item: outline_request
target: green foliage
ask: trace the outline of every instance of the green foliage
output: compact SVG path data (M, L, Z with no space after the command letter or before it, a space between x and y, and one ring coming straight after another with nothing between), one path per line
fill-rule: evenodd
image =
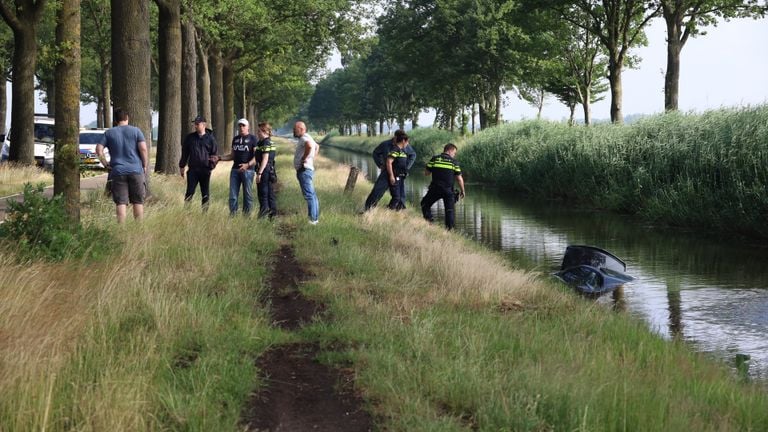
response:
M536 196L568 199L586 205L643 215L650 220L677 225L721 228L733 231L768 236L764 221L768 208L768 177L764 168L768 165L768 105L754 108L725 109L698 115L671 113L654 116L628 126L599 125L591 127L571 127L561 124L539 121L520 122L482 132L470 140L467 148L461 155L462 166L473 178Z
M24 185L23 202L9 201L8 212L5 222L0 227L0 239L5 243L14 244L20 257L28 259L43 259L53 261L59 261L70 258L81 258L92 259L104 256L115 245L108 231L95 227L84 227L71 221L66 215L63 204L63 197L59 195L49 200L43 195L44 185L40 183L35 187L28 183Z
M442 152L443 147L450 142L456 144L460 134L441 129L431 128L419 128L408 131L409 139L409 144L413 147L417 154L419 160L427 160L433 156Z

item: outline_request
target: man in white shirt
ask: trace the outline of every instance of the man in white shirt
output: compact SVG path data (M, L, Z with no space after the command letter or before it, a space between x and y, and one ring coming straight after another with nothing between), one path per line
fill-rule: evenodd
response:
M309 223L314 225L319 222L319 201L313 184L314 172L314 160L319 150L319 146L311 136L307 134L307 128L304 122L298 121L294 125L293 134L298 140L294 157L294 166L296 170L299 183L301 189L308 206L308 211Z

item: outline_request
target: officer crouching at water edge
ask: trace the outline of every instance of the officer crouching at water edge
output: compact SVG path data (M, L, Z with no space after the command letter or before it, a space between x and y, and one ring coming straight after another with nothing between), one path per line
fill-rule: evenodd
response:
M455 158L457 152L457 148L454 144L450 143L444 146L443 154L433 156L426 166L426 175L432 175L432 180L429 186L427 194L421 199L421 207L424 218L432 222L433 219L431 208L434 203L442 198L445 211L445 224L447 229L450 230L455 226L455 204L460 198L464 198L465 194L465 187L460 166ZM458 197L454 191L454 180L458 182L459 188Z

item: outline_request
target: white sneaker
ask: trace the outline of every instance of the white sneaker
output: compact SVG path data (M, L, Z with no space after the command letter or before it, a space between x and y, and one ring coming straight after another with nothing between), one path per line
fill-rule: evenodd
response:
M317 225L319 222L319 220L315 220L313 221L309 221L309 224L312 225Z

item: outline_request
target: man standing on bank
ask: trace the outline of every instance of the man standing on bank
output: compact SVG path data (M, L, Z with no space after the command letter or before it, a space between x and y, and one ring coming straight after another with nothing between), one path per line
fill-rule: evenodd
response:
M124 223L126 216L128 203L132 204L134 220L139 220L143 219L144 202L146 191L145 183L148 166L148 151L144 135L139 128L129 125L129 112L119 108L114 111L114 118L118 125L105 132L105 143L97 143L96 152L98 157L102 164L110 170L110 178L112 182L112 194L116 207L116 217L118 223ZM104 148L108 148L111 161L107 162L104 153Z
M311 136L307 133L307 129L305 123L301 121L297 121L294 126L294 137L298 138L297 144L294 157L294 164L297 174L297 178L304 197L307 202L308 210L309 224L316 225L319 221L319 201L313 184L314 174L314 160L319 150L319 146Z
M457 200L453 188L455 179L460 187L458 198L464 198L465 194L465 187L460 167L455 158L457 152L457 148L454 144L450 143L444 146L442 154L432 157L426 166L426 175L432 175L432 180L429 186L427 194L421 199L421 207L424 218L430 221L434 221L431 210L432 205L442 198L445 211L445 225L448 230L454 229L455 223L455 203Z
M239 206L238 202L241 186L243 191L243 212L244 216L249 216L253 205L253 199L252 188L254 177L256 163L255 154L255 149L258 139L249 132L249 123L247 119L243 118L237 122L239 134L232 139L232 153L220 157L220 160L227 161L232 160L233 164L230 173L229 206L230 212L230 216L236 216Z
M255 152L255 158L258 166L256 175L257 189L260 209L258 216L260 218L267 216L272 219L277 213L274 186L277 180L275 168L275 158L276 150L274 145L271 141L272 131L270 124L267 122L261 122L258 126L257 135L258 141Z
M218 146L213 134L206 129L206 119L199 115L193 121L195 125L195 131L187 135L182 142L182 154L179 162L180 174L183 179L185 175L185 166L189 166L187 173L187 188L185 194L185 202L190 202L199 183L202 197L202 205L203 211L207 211L209 201L211 172L218 161Z

